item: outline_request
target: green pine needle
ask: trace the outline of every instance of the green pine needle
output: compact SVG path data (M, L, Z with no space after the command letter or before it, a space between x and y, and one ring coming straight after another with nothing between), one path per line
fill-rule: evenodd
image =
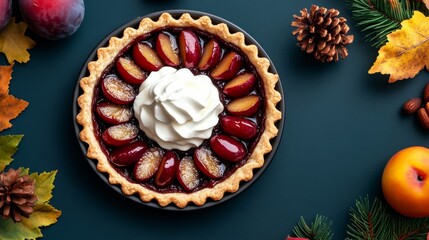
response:
M389 207L387 203L376 198L371 205L367 196L366 198L356 200L356 206L350 210L350 221L347 232L348 236L347 240L409 240L426 239L429 229L429 217L425 218L409 218L399 214Z
M332 230L331 229L332 223L330 220L328 223L328 218L323 216L317 215L316 216L314 222L312 222L310 226L308 225L303 217L301 217L297 225L293 229L293 233L298 237L303 238L307 238L311 240L331 240L333 236Z
M421 12L426 15L429 15L429 11L421 1L415 0L345 0L349 3L356 26L360 28L366 35L363 40L371 42L373 46L379 48L387 42L387 35L392 32L400 28L400 23L404 20L411 18L416 10Z
M355 206L350 209L350 219L347 228L347 236L346 240L421 240L426 239L429 231L429 217L421 218L411 218L403 216L395 211L385 202L376 198L371 204L367 195L366 197L357 199ZM316 215L314 222L308 224L302 216L292 231L294 236L301 238L306 238L312 240L332 240L333 236L332 227L332 223L327 217Z

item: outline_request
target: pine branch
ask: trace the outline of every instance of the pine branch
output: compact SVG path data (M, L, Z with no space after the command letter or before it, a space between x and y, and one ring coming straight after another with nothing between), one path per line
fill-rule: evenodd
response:
M385 207L377 198L371 207L367 196L365 199L360 198L356 202L356 208L352 208L350 211L350 219L351 223L348 225L348 229L347 233L350 237L350 239L364 239L369 240L384 239L388 238L381 238L376 233L381 231L375 230L381 225L380 221L383 220L380 216L385 215L386 211ZM382 230L382 235L384 232Z
M311 240L331 240L333 236L332 230L331 229L332 223L330 220L328 223L328 218L323 216L317 215L316 216L314 222L312 222L310 226L308 225L303 217L301 217L297 225L293 229L293 233L298 237L303 238L307 238Z
M356 26L360 28L366 35L363 40L371 42L373 46L379 48L387 42L387 35L392 32L400 28L400 23L404 20L411 18L415 10L422 12L422 13L429 16L429 11L422 1L416 0L345 0L349 3Z
M389 207L386 203L376 198L371 206L367 196L366 198L356 200L356 206L350 210L350 221L347 232L348 236L348 240L354 239L371 240L381 239L404 240L409 240L426 239L429 229L429 217L425 218L410 218L402 216Z

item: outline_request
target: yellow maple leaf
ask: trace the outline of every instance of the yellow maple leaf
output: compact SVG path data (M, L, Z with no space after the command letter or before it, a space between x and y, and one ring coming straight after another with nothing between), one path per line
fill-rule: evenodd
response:
M10 65L15 61L22 63L27 63L30 59L30 53L26 50L33 48L36 44L33 40L26 36L25 37L25 32L28 26L23 22L15 23L15 18L13 17L8 24L0 33L0 52L3 52L5 55Z
M421 12L415 11L412 18L405 20L401 23L402 28L387 35L388 40L387 44L380 48L378 57L371 68L367 73L372 74L379 72L383 74L390 74L389 81L391 83L396 81L414 77L425 67L429 70L429 17L425 17Z
M0 66L0 131L11 127L12 125L9 121L15 118L28 106L28 102L17 98L9 94L9 85L11 78L13 64L9 66Z

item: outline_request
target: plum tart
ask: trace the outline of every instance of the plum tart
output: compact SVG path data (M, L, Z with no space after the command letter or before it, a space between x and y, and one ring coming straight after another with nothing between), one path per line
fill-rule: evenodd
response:
M279 75L269 72L270 62L267 58L259 57L257 46L245 44L245 36L242 32L231 33L225 23L214 24L209 16L202 16L196 19L186 12L176 18L168 13L162 13L158 19L143 18L138 27L125 29L120 37L111 37L108 46L99 48L96 59L88 63L88 75L79 80L82 93L78 98L79 112L76 118L82 129L79 136L82 141L88 144L87 156L97 161L97 171L108 174L109 183L120 186L124 195L137 195L144 202L156 201L160 206L175 205L181 209L191 204L202 206L210 199L217 201L223 198L225 193L232 193L238 190L241 182L251 180L255 169L261 168L264 164L264 155L272 150L270 140L278 135L276 123L283 115L275 106L281 101L281 94L275 90Z

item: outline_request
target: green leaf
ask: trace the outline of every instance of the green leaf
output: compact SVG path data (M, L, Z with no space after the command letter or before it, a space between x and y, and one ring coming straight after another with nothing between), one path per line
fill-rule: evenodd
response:
M1 220L0 223L0 239L3 240L14 240L35 239L43 236L40 229L36 227L27 226L21 223L15 223L10 219L6 220Z
M4 170L6 166L10 164L13 160L12 158L13 154L17 151L17 147L21 140L23 136L24 135L9 135L5 136L0 136L0 172Z
M35 180L35 194L37 195L38 199L36 203L36 204L40 203L47 202L52 198L52 191L54 187L54 182L57 171L57 170L49 172L44 172L40 174L36 173L31 173L30 177Z
M22 222L16 223L9 219L0 221L0 240L16 240L35 239L43 236L40 227L44 227L56 223L58 218L62 213L47 203L42 203L34 206L34 211L29 218L23 218Z

